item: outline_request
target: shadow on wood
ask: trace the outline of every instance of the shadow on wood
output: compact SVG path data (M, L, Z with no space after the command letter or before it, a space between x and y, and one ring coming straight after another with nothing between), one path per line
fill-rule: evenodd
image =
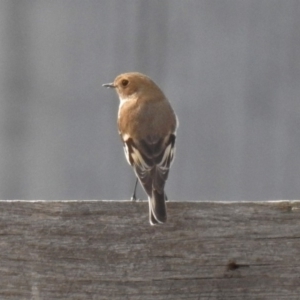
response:
M135 299L205 299L209 300L220 299L300 299L300 201L254 202L168 202L169 221L166 225L151 227L148 222L148 204L144 202L112 201L0 201L0 232L1 236L0 249L0 299Z

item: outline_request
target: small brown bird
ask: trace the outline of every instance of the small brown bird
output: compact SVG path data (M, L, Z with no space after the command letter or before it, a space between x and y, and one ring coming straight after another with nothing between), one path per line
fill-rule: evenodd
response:
M120 100L118 115L118 128L123 144L125 155L128 162L133 168L136 175L148 196L149 202L149 214L150 224L152 225L165 223L167 219L167 214L165 201L167 196L164 191L165 183L168 177L169 169L174 158L177 123L177 118L169 102L159 87L147 76L136 72L122 74L116 77L113 83L102 85L109 88L115 88Z

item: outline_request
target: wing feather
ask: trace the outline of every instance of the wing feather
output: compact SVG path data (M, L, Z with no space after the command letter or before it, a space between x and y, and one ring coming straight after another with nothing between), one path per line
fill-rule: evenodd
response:
M171 134L165 138L157 140L155 143L150 143L144 140L140 141L135 141L131 138L127 136L127 140L123 140L125 156L128 162L134 169L135 173L149 198L150 216L150 224L160 223L164 223L166 220L165 192L164 191L165 183L168 177L170 167L175 155L175 140L176 138L174 134Z

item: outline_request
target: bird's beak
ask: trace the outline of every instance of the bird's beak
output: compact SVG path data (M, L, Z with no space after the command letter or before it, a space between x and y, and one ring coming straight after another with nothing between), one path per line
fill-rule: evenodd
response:
M117 87L113 84L115 83L109 83L105 84L102 84L103 87L110 88L115 88Z

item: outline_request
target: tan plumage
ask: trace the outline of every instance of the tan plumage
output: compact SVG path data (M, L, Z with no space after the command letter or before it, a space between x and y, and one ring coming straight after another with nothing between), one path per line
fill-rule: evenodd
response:
M149 198L150 221L151 225L166 222L167 216L165 202L165 194L164 189L165 183L168 177L169 168L174 157L175 145L175 133L177 126L177 120L174 112L169 102L159 87L147 76L136 72L118 75L112 84L106 84L103 86L115 88L120 99L120 103L118 115L118 123L119 133L123 142L125 155L129 164L131 164L137 176Z

